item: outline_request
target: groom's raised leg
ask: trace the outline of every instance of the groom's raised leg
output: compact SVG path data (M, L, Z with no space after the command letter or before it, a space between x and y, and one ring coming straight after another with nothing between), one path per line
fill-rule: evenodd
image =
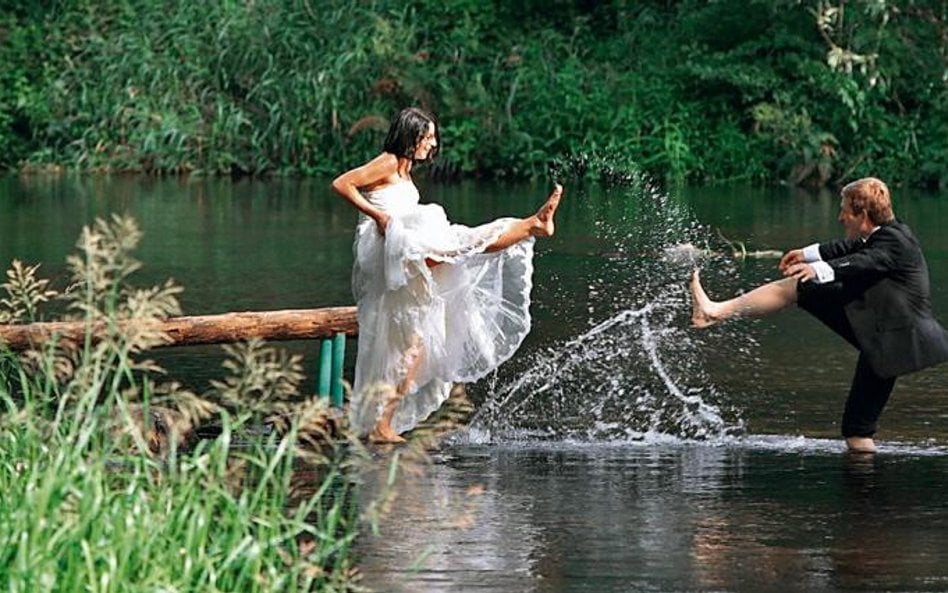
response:
M758 287L747 293L735 298L723 301L712 301L702 287L698 270L693 272L690 284L693 308L692 317L692 327L699 328L707 327L734 317L763 317L777 312L796 302L797 298L797 279L786 278L768 283Z

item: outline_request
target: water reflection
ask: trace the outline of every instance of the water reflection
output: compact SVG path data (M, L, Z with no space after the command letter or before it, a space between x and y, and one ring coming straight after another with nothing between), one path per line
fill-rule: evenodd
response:
M661 216L648 229L639 228L643 203L594 187L572 187L560 211L557 236L538 247L533 333L497 377L471 389L477 396L515 380L552 346L567 343L624 312L643 309L641 284L669 288L657 338L665 348L660 359L674 386L693 387L728 420L743 418L748 435L696 443L648 436L637 444L572 444L561 441L523 446L501 440L493 446L454 445L424 473L407 476L380 538L365 537L360 544L367 584L379 591L725 591L948 590L948 571L941 563L948 541L948 482L947 364L900 380L883 419L879 456L864 458L843 455L836 425L853 367L852 353L809 317L792 313L764 322L740 324L695 344L686 339L687 304L674 267L652 267L653 251L632 252L630 245L654 246L693 236L694 229L675 218L677 236L666 236ZM355 212L330 192L325 181L230 182L97 178L0 177L0 264L20 257L56 277L83 224L114 212L131 213L144 229L142 284L173 277L186 287L182 302L187 314L319 306L351 302L348 283ZM755 249L780 249L838 235L837 198L779 190L684 189L680 198L694 209L694 218ZM633 324L618 331L598 351L625 349L628 368L597 368L578 357L576 380L560 391L556 410L530 392L521 399L539 421L555 414L589 423L590 403L599 402L631 417L635 394L650 404L665 404L669 382L655 374ZM457 221L471 223L509 214L528 214L543 188L465 184L421 188L424 196L442 203ZM931 197L899 194L898 214L912 225L926 249L932 277L934 308L944 321L948 316L948 202ZM172 378L219 378L219 349L183 348L161 354ZM706 274L729 291L773 278L773 261L721 262L723 272ZM304 354L313 376L315 346L296 342L289 346ZM612 439L630 436L621 427L604 430Z
M792 453L733 445L636 446L456 447L447 452L423 476L407 482L392 513L383 522L381 539L364 538L361 551L367 584L380 591L658 591L681 590L782 591L884 590L889 589L938 590L948 577L948 568L940 565L941 553L948 541L944 498L946 458L943 454L855 456L824 452L822 443Z
M491 457L475 453L461 458L442 459L436 466L437 472L425 467L400 479L389 512L381 522L381 534L378 539L362 538L368 545L357 552L377 569L366 570L364 584L378 591L402 592L475 590L481 586L485 575L493 575L489 590L530 591L534 579L532 555L537 546L536 529L527 520L529 497L497 491L497 483L503 468L490 468ZM383 487L389 470L387 458L365 476L364 490L367 500L375 499ZM484 521L485 517L505 519Z

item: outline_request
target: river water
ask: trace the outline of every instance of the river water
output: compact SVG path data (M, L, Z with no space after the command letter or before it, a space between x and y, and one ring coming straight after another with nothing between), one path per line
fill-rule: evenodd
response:
M724 297L776 277L776 259L759 250L780 250L839 235L836 195L779 188L692 188L664 191L636 180L607 190L592 184L568 184L554 239L538 242L533 307L534 329L517 355L497 373L468 389L478 408L468 427L450 438L423 473L402 479L391 512L381 521L381 535L362 538L359 550L366 585L380 591L719 591L948 590L946 487L948 480L948 365L900 379L882 421L876 457L846 456L837 437L839 418L856 356L847 345L804 314L792 309L768 320L739 321L699 332L688 328L687 276L696 262L712 297ZM145 263L137 283L156 284L171 276L186 288L181 299L186 315L351 304L348 280L355 213L321 181L247 181L7 176L0 179L0 261L42 262L42 273L63 287L66 261L84 224L112 213L131 213L146 233L137 255ZM444 204L451 219L470 224L505 215L529 215L542 200L548 187L481 183L437 185L420 182L423 197ZM929 260L936 313L948 320L948 207L944 196L896 190L896 212L917 232ZM220 348L196 347L156 353L171 375L202 391L220 372ZM286 348L305 354L308 373L313 376L316 344L291 341ZM700 252L669 248L691 242Z

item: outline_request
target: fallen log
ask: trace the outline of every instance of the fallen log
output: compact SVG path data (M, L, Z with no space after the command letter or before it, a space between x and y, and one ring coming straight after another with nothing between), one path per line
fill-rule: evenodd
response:
M271 341L279 341L330 337L338 333L354 336L358 334L356 306L313 309L235 312L213 315L176 317L156 322L146 322L131 320L120 323L165 333L169 339L162 347L186 345L229 343L244 341L255 338ZM54 338L76 342L83 340L87 329L85 322L74 322L43 322L15 325L0 325L0 346L16 351L24 350Z

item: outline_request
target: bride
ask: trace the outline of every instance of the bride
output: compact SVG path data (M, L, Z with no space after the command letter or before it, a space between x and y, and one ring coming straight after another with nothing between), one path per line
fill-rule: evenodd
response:
M357 359L349 416L353 427L374 442L404 442L399 434L412 429L445 401L453 382L470 382L481 378L512 356L530 329L529 303L532 284L533 237L550 237L554 232L554 217L563 189L557 184L545 204L528 219L504 218L473 228L450 223L440 205L419 203L419 193L411 178L413 164L433 160L439 149L439 131L435 118L418 108L405 108L393 119L380 156L337 177L331 186L361 212L355 238L352 284L358 310L359 335Z

